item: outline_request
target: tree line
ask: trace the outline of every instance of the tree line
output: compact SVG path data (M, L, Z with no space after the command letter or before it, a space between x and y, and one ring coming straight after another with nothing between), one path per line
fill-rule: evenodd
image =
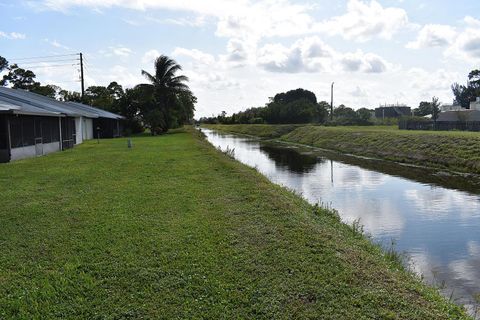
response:
M6 72L0 80L0 85L18 89L23 89L61 101L71 101L84 103L108 111L122 115L126 118L124 126L127 134L143 132L145 128L149 129L152 135L164 133L171 129L193 121L194 112L197 99L193 94L186 83L189 79L185 76L177 74L182 70L180 65L165 55L162 55L155 60L153 74L142 69L141 73L149 82L137 85L132 88L125 88L117 82L112 82L107 86L91 86L86 89L83 96L79 92L66 90L54 85L47 84L43 85L36 80L36 76L33 71L21 68L16 64L10 64L5 58L0 56L0 72Z
M200 118L199 122L203 123L240 124L265 124L311 123L337 125L369 125L374 124L373 115L374 111L366 108L362 108L358 110L354 110L342 104L333 110L333 115L331 115L331 108L329 103L325 101L318 102L314 92L300 88L280 93L270 98L264 107L255 107L227 116L225 110L216 116Z
M215 116L200 118L199 123L244 124L265 124L312 123L330 125L359 125L392 124L397 123L399 119L375 119L373 108L362 108L355 110L342 104L335 108L332 115L330 105L327 101L317 102L317 98L313 92L301 88L277 94L273 97L269 98L269 102L262 107L254 107L235 113L230 116L224 111ZM469 73L467 86L455 83L451 87L456 103L466 109L470 109L470 103L480 96L480 70L474 70ZM431 101L422 101L417 108L413 109L412 115L418 119L428 117L435 122L440 112L440 103L438 97L433 97Z

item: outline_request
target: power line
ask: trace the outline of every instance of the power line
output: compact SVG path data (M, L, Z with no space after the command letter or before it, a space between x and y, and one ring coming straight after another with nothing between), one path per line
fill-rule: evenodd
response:
M32 64L43 63L51 63L64 62L68 62L79 61L79 59L61 59L59 60L44 60L24 62L20 62L19 64L24 65Z
M69 66L71 67L80 66L74 70L79 73L79 79L72 81L63 81L66 82L81 82L82 97L84 92L84 67L89 71L85 64L85 56L81 53L76 53L74 54L68 54L50 55L30 57L13 58L8 59L21 67L23 66L27 69L37 69L42 68L47 69L52 68L65 67ZM71 62L73 63L57 64L60 62ZM65 58L70 57L72 58Z
M69 54L59 55L41 56L32 57L14 58L9 59L13 61L24 60L43 59L50 58L62 57L71 56L78 56L79 54L77 53L75 54Z
M78 63L76 64L64 64L48 65L42 65L32 66L28 66L28 68L47 68L58 67L71 66L75 66L79 65Z

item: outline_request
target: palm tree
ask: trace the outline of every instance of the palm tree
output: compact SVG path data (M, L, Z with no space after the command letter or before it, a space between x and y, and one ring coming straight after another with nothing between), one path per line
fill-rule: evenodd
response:
M178 96L186 93L191 94L189 87L184 83L188 81L188 77L181 75L176 75L177 72L182 70L182 67L174 60L164 55L162 55L156 59L154 64L155 68L155 76L144 70L140 73L151 83L136 86L145 93L149 97L143 105L144 120L150 127L152 134L165 132L171 127L172 121L171 112L178 104Z

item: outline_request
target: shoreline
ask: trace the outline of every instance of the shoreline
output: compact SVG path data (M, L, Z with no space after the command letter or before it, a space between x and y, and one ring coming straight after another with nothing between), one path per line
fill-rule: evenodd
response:
M466 178L474 178L480 182L480 157L476 155L475 150L480 150L480 134L470 133L444 132L412 131L388 129L376 129L379 127L330 127L316 126L308 125L203 125L203 127L225 132L248 135L254 137L266 139L272 139L282 142L315 148L348 156L369 160L390 162L398 165L443 171L456 176L462 176ZM376 135L382 135L390 141L401 138L402 149L395 150L392 146L385 146L385 152L375 145L379 139ZM455 148L439 147L440 139L457 147ZM423 139L419 142L405 139L410 137ZM277 134L278 127L283 129L282 134ZM465 154L473 154L469 157L463 155ZM432 151L435 147L439 151ZM455 164L456 159L459 163Z

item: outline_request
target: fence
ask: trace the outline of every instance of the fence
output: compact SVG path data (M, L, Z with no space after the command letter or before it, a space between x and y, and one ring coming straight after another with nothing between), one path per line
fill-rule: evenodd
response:
M434 121L406 120L399 120L399 129L404 130L427 130L450 131L454 130L461 131L471 131L480 132L480 121L438 121L435 123Z

